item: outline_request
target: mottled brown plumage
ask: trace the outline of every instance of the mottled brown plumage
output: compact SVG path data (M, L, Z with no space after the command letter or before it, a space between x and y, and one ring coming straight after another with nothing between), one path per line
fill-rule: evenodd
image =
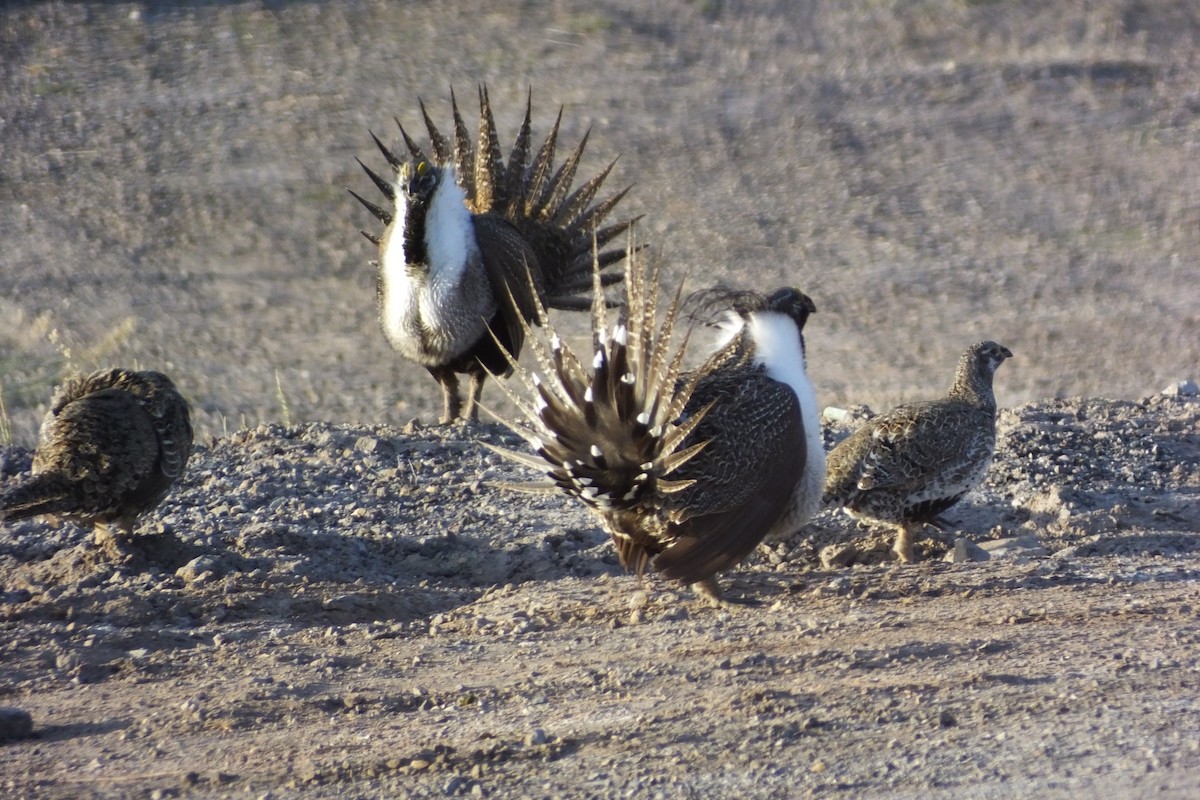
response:
M187 404L169 379L158 372L111 369L71 379L57 389L41 428L30 475L0 493L0 520L15 520L41 515L53 515L96 527L98 539L111 526L126 534L131 533L138 517L158 505L183 470L192 450L192 435Z
M507 423L527 439L537 456L501 450L506 456L546 473L548 482L509 485L516 490L562 492L587 504L599 517L626 568L640 574L649 565L668 578L695 585L713 601L720 600L714 575L742 561L766 535L797 531L819 507L824 465L812 393L805 374L802 328L814 307L809 297L790 287L765 295L742 291L727 308L725 340L701 367L688 373L680 370L686 342L672 353L670 345L679 305L678 293L657 324L658 272L644 267L632 253L627 257L626 298L615 327L609 328L603 302L594 304L593 357L582 362L552 329L530 340L540 366L538 375L517 367L533 399L511 396L526 417L526 424Z
M938 516L982 481L994 455L996 406L992 380L997 367L1013 353L995 342L986 341L975 344L962 355L951 390L942 400L902 405L871 419L829 452L824 502L843 507L857 519L894 525L898 531L894 549L901 561L912 562L914 533L924 523L936 524Z
M452 92L453 138L444 136L420 104L432 149L431 157L400 127L410 157L402 157L374 138L396 177L389 181L363 164L364 169L392 206L386 209L351 193L387 226L382 236L363 232L379 249L378 299L382 326L391 344L404 357L424 366L443 388L443 423L462 418L477 419L477 400L487 374L509 374L507 355L519 355L524 339L521 319L533 319L535 302L552 308L583 310L591 305L593 244L602 247L628 228L632 220L599 227L628 189L605 200L592 203L614 164L575 188L574 180L587 139L586 134L560 167L553 164L562 112L536 154L532 148L530 99L507 164L503 158L487 91L481 87L478 139L474 147ZM601 251L599 258L602 268L618 262L624 254L620 248ZM458 388L458 374L470 375L471 385L464 404ZM604 275L604 286L619 280L619 275Z

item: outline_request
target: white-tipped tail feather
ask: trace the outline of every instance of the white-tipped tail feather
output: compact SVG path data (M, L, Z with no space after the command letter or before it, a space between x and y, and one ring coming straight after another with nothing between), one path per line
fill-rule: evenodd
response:
M528 322L525 330L537 363L536 372L511 363L532 399L506 391L525 419L521 423L505 422L524 437L536 455L493 448L520 463L534 466L550 480L509 486L528 491L560 491L592 507L612 537L623 565L639 574L649 563L663 575L716 592L714 574L743 560L770 531L800 527L819 505L824 466L817 426L816 403L805 369L801 329L813 307L809 298L791 288L766 296L742 292L740 302L754 297L754 308L744 308L724 343L701 368L686 373L681 368L687 340L672 350L671 340L681 304L678 292L658 322L658 270L647 267L631 245L626 255L625 298L616 325L609 327L597 271L591 358L587 368L550 328L539 305L540 337Z

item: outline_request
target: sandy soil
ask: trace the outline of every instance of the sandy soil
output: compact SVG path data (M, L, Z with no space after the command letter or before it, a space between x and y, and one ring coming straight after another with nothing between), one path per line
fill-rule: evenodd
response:
M1002 415L1000 455L985 485L951 514L960 531L921 542L922 564L882 564L888 536L855 528L846 516L825 511L796 541L773 544L726 577L727 593L758 605L717 611L669 584L621 575L610 546L581 508L555 499L503 493L490 484L522 477L479 444L516 444L497 426L470 430L335 426L261 427L221 439L199 452L186 478L122 559L100 552L76 526L14 523L0 540L3 703L33 715L35 735L0 747L0 768L12 797L517 796L961 797L1192 796L1200 773L1200 622L1200 398L1162 395L1139 402L1064 401L1021 406ZM982 543L986 562L946 563L948 545L958 536ZM852 567L824 569L823 554L852 545L860 558ZM2 451L7 473L27 468L28 451Z
M119 363L166 370L192 400L203 442L179 487L144 525L145 542L119 557L96 550L81 529L32 521L0 529L0 705L31 714L34 735L0 744L0 793L19 798L503 796L610 797L1191 797L1200 779L1200 557L1200 398L1159 390L1198 373L1200 346L1197 11L1187 3L1094 2L1081 12L1041 3L667 3L498 3L481 17L473 4L305 3L13 4L0 11L0 205L0 379L9 447L0 448L0 481L22 472L51 386L72 369ZM510 441L499 428L427 429L438 399L429 377L395 359L376 327L370 246L355 231L374 222L344 191L372 189L352 159L376 160L367 130L394 137L392 113L415 125L417 94L444 120L448 84L466 96L485 79L508 132L529 85L542 131L561 102L568 140L592 126L592 167L621 152L613 183L636 182L629 204L675 280L800 284L819 304L808 332L811 371L824 405L881 407L942 391L965 344L993 337L1017 353L999 372L1001 446L987 483L952 513L960 531L922 544L918 566L882 562L887 539L826 512L795 541L770 545L724 579L731 595L759 601L756 607L712 611L671 585L624 576L589 516L562 500L502 494L490 482L518 476L479 444ZM989 561L947 563L956 535L982 544Z

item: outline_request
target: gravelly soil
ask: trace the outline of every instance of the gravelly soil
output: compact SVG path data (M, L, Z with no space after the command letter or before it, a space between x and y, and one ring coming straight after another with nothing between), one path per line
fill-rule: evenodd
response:
M979 563L945 563L945 542L923 542L924 563L909 567L877 562L888 540L827 511L797 541L768 546L725 578L729 596L758 601L757 606L714 611L674 585L622 576L609 546L582 509L556 499L500 492L492 482L525 478L479 445L515 443L497 426L463 430L314 425L258 427L204 447L143 538L119 557L97 550L78 527L11 524L0 539L2 702L33 713L36 736L0 747L0 764L13 797L190 796L647 796L1070 797L1087 790L1110 796L1190 797L1200 773L1199 658L1200 398L1161 395L1142 401L1059 401L1021 406L1002 415L1000 453L986 484L951 514L961 531L986 547L1025 536L1024 547ZM823 548L856 542L864 564L823 570ZM26 466L28 453L10 448L2 457L9 471Z
M34 737L0 744L0 795L29 798L494 796L631 797L1192 797L1200 778L1200 558L1200 399L1155 392L1197 373L1200 355L1198 14L1191 3L793 3L671 1L651 3L378 3L9 4L0 11L0 395L13 446L0 449L0 481L24 471L51 386L72 369L122 363L166 370L192 400L203 446L136 546L101 552L78 527L23 522L0 529L0 704L32 714ZM392 113L415 126L417 94L444 120L448 85L467 98L482 79L510 136L529 86L540 131L564 103L564 141L592 128L590 168L621 152L613 183L636 182L628 205L675 280L800 285L820 307L805 333L820 402L854 409L937 395L966 343L992 337L1016 352L997 377L1001 449L986 484L950 514L961 530L922 541L915 567L886 563L887 536L826 511L794 541L771 544L724 578L728 594L760 605L712 611L663 581L625 577L590 517L564 501L503 493L490 484L518 476L479 444L510 441L498 427L428 429L438 397L431 380L390 353L375 323L370 247L354 230L373 221L342 189L372 190L353 158L377 159L366 130L394 137ZM982 544L990 561L945 562L957 536ZM827 443L847 432L831 419Z

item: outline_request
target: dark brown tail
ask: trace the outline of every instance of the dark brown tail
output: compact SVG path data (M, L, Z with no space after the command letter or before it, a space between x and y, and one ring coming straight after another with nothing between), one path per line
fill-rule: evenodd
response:
M50 473L35 475L0 493L0 521L24 519L44 514L64 513L74 510L75 503L73 489L63 476Z

